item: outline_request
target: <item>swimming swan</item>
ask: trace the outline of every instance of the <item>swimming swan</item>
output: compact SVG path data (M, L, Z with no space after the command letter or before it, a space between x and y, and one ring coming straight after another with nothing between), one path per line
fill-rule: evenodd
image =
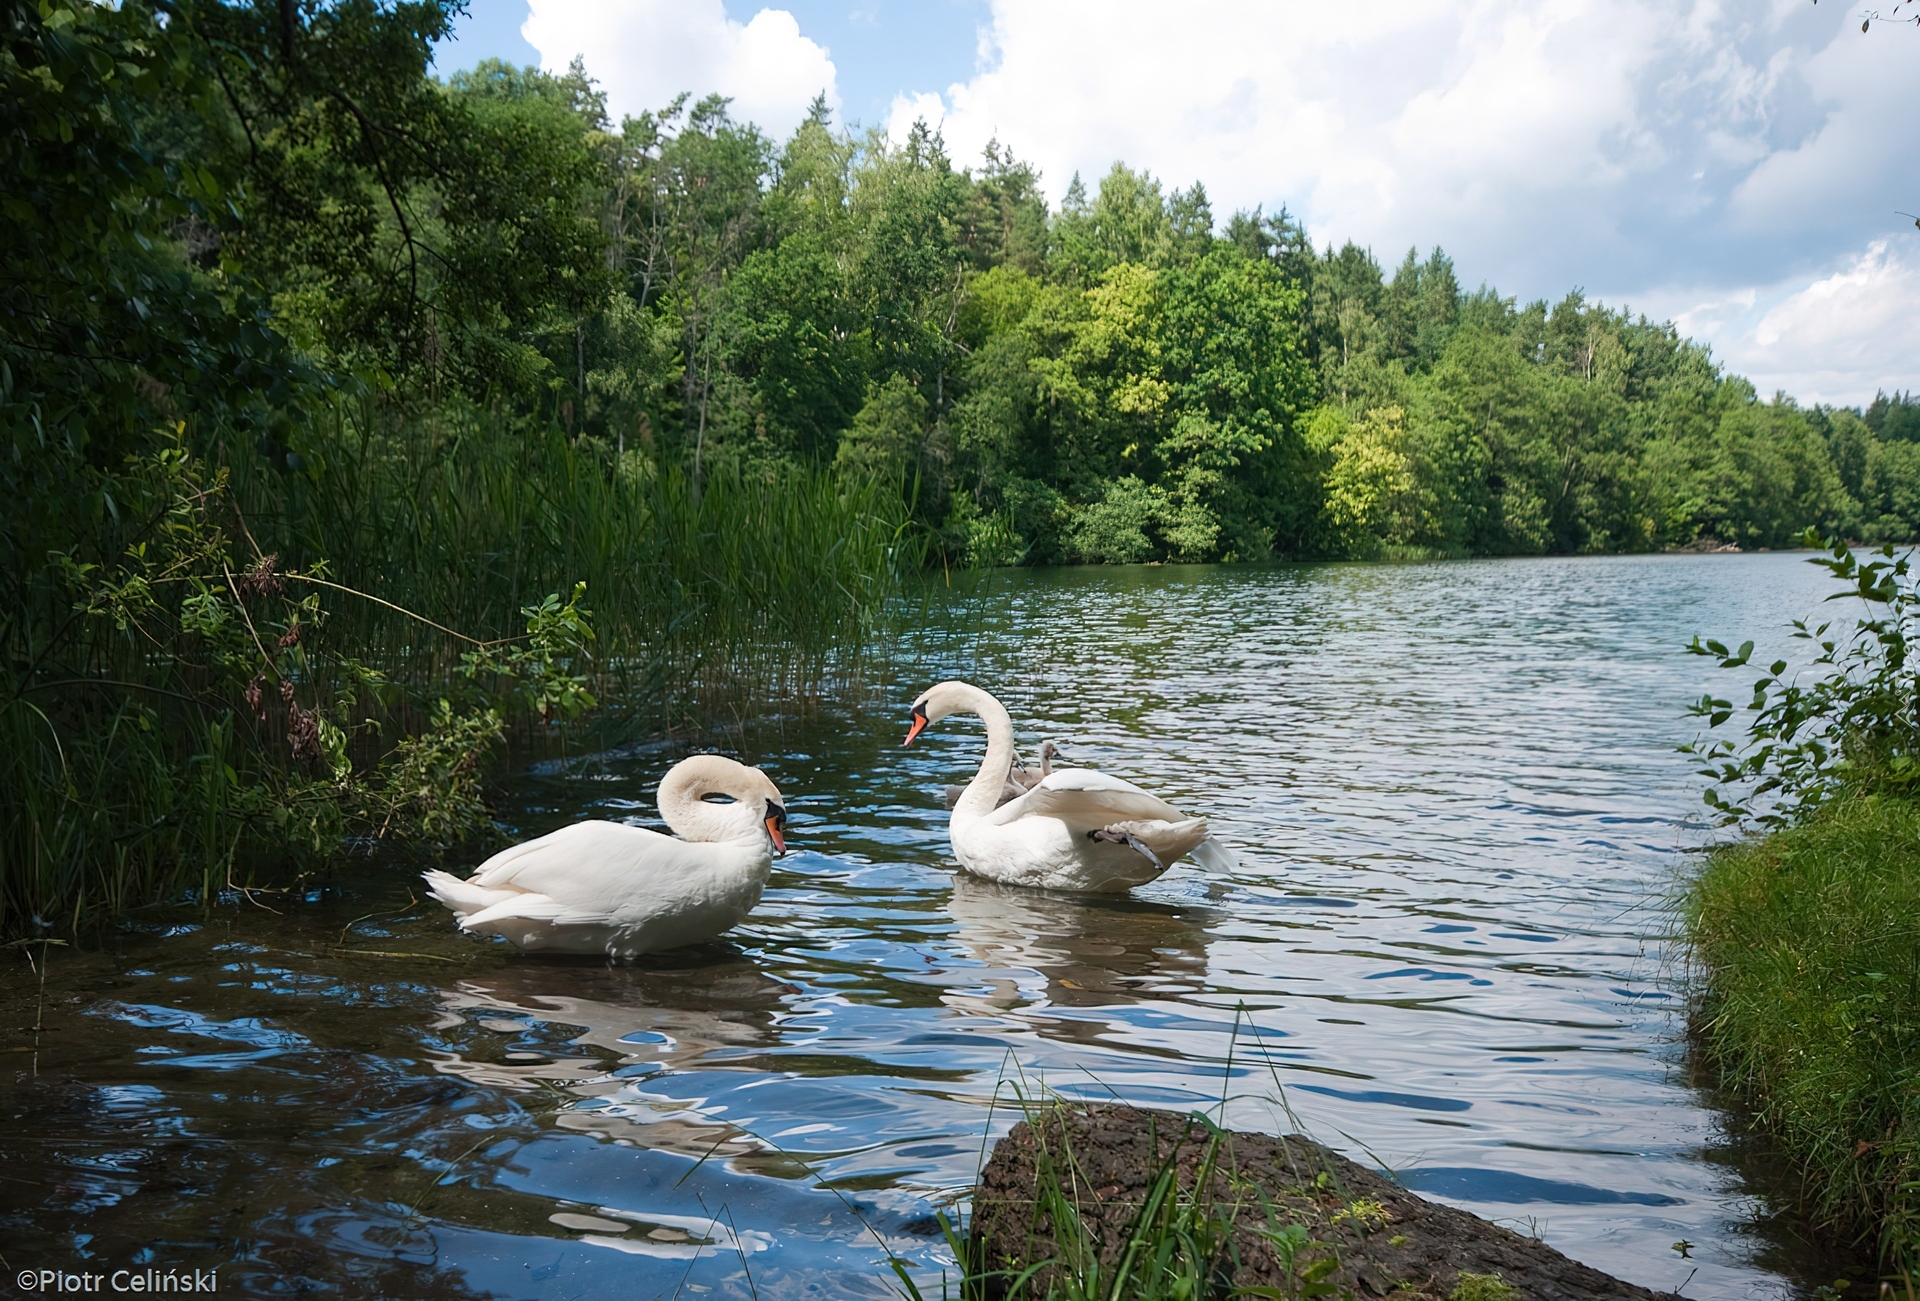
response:
M424 873L431 895L453 910L463 930L503 935L522 950L631 957L709 940L737 925L760 900L775 852L785 854L783 796L765 773L717 754L686 758L669 770L658 788L659 811L676 836L606 821L583 821L495 854L464 881L439 870ZM732 797L733 803L711 803L702 798L713 793Z
M1040 751L1040 766L1037 771L1016 766L1010 768L997 802L1001 805L1026 793L1051 772L1053 760L1061 755L1054 740L1043 741ZM954 809L966 787L948 784L944 789L945 805L950 810Z
M1188 819L1172 806L1124 780L1089 769L1054 770L1023 795L995 807L1006 781L1015 748L1008 712L993 696L967 683L948 680L929 689L912 705L912 724L903 744L911 744L930 724L955 713L974 713L985 721L989 745L979 771L953 808L949 834L956 859L972 874L1009 884L1075 891L1122 891L1155 879L1180 857L1191 854L1206 867L1225 870L1235 862L1231 851L1211 839L1204 819Z

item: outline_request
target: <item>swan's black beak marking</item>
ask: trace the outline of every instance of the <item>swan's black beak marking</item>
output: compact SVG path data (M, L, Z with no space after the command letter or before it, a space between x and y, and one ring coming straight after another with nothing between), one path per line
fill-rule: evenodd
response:
M908 733L902 743L903 747L911 744L927 727L929 723L925 703L921 702L915 704L912 708L912 722Z
M784 856L786 849L783 833L787 815L783 807L776 803L769 801L766 807L765 827L778 854Z

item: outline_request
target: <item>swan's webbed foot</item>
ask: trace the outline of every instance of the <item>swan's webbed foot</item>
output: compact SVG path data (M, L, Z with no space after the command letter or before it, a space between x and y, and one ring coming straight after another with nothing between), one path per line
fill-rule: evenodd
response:
M1157 870L1165 870L1165 865L1149 846L1139 838L1131 833L1111 828L1101 828L1087 832L1088 838L1092 841L1103 843L1125 844L1147 858Z

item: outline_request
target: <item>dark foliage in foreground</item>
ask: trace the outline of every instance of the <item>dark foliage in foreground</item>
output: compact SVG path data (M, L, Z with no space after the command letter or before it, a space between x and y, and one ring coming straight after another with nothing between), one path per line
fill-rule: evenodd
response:
M903 556L899 494L811 464L689 466L569 431L548 353L574 353L585 321L607 310L614 282L601 215L607 159L571 82L537 79L536 94L503 94L483 79L445 88L424 73L452 9L447 3L92 3L0 4L0 176L0 487L9 502L0 537L0 932L70 928L191 885L202 894L323 860L357 838L441 846L491 832L484 783L508 737L549 747L601 696L647 723L684 721L715 699L804 698L854 680Z

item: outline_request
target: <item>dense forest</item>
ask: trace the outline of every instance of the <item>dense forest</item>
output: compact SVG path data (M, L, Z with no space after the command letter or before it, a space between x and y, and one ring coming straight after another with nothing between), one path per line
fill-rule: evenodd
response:
M1522 306L1486 286L1464 292L1447 256L1411 250L1391 275L1356 245L1318 252L1295 218L1243 212L1219 223L1200 184L1168 194L1155 179L1116 163L1091 196L1077 176L1052 211L1032 170L995 145L973 169L958 168L924 126L902 141L837 131L822 103L784 144L729 118L724 100L684 100L614 128L580 67L561 77L490 63L451 78L446 94L490 114L538 117L573 151L565 174L583 178L581 249L596 243L606 271L584 303L518 335L528 353L504 367L506 341L466 320L457 358L371 352L356 322L307 322L302 333L332 362L455 372L471 395L534 401L609 455L765 474L782 464L830 462L894 479L949 561L980 564L1499 554L1657 549L1702 541L1780 547L1809 527L1876 540L1909 540L1920 530L1920 402L1884 395L1863 413L1765 400L1673 329L1569 295Z
M1411 250L1389 276L1368 249L1315 246L1286 210L1215 216L1202 185L1173 191L1122 164L1050 210L1034 171L997 146L965 169L924 126L903 141L837 130L822 102L788 141L773 141L710 96L613 124L591 80L490 63L436 82L425 60L450 18L444 3L130 5L110 17L56 4L45 21L16 5L10 83L86 56L108 62L22 91L55 121L37 142L27 114L10 135L24 188L12 186L6 337L9 412L83 425L96 457L186 412L247 422L297 471L318 410L352 390L399 412L468 405L559 426L609 466L675 465L700 480L717 467L763 476L790 465L835 465L894 478L949 560L976 564L1648 550L1706 540L1777 547L1810 525L1875 540L1912 538L1920 524L1920 409L1903 394L1854 412L1764 400L1673 329L1583 299L1518 304L1487 286L1467 292L1444 252ZM83 259L141 286L116 302L73 272ZM34 274L29 244L61 249Z
M999 146L960 166L925 126L900 140L842 129L821 103L784 142L692 95L617 125L588 77L489 64L439 80L429 67L457 7L451 0L0 0L0 490L0 929L157 896L191 867L210 890L258 851L331 853L345 834L447 843L487 828L480 782L503 737L539 737L600 699L688 718L703 700L817 694L851 680L904 574L919 565L1416 557L1786 544L1808 526L1879 540L1920 535L1920 402L1900 394L1854 412L1763 400L1675 330L1568 296L1552 307L1464 289L1444 254L1411 252L1391 275L1363 248L1318 249L1288 212L1215 215L1200 184L1176 191L1122 165L1050 208L1035 172Z

